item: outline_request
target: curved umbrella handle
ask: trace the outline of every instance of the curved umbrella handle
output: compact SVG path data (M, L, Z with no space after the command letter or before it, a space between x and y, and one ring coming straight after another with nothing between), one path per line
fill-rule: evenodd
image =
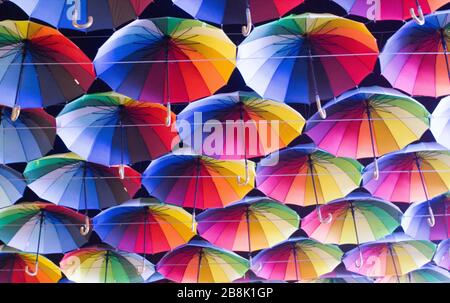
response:
M435 218L434 213L431 207L430 206L428 207L429 217L427 218L427 222L430 227L434 227L435 225Z
M30 276L33 277L37 276L39 270L39 266L37 262L35 264L35 268L34 272L31 272L28 266L28 264L25 268L25 273Z
M319 95L316 95L315 100L316 98L316 103L318 110L319 113L322 119L326 119L327 117L326 111L322 108L321 100Z
M21 110L21 107L18 105L17 105L12 108L11 116L11 120L14 122L17 121L18 117L19 118Z
M85 223L84 225L80 227L80 234L84 236L88 235L91 229L91 226L89 217L86 216L85 219Z
M80 4L80 0L75 0L75 7L72 18L72 24L75 28L82 29L86 29L90 28L93 24L94 20L92 16L88 16L88 22L83 24L78 23L79 13Z
M167 105L167 112L166 123L166 127L170 127L172 124L172 116L171 105L169 102Z
M121 180L124 180L125 178L125 167L122 163L121 166L120 164L118 168L119 170L119 176Z
M324 224L328 224L332 221L333 217L331 213L329 213L327 218L325 220L323 217L321 212L321 208L319 206L317 210L318 211L318 215L320 223Z
M360 268L361 268L364 262L363 257L363 255L360 247L358 247L359 251L359 257L355 262L355 267L359 269Z
M374 168L373 177L375 180L379 180L379 175L380 175L379 171L379 167L378 160L377 158L374 158Z
M252 21L251 12L250 8L247 8L246 11L246 16L247 24L246 26L242 26L242 32L243 36L247 37L251 33L253 26Z
M423 25L425 24L425 20L423 12L421 7L419 4L418 9L419 18L415 13L415 12L414 8L410 8L410 14L411 16L418 25Z
M246 186L248 185L250 180L249 169L247 162L247 160L246 159L245 172L245 176L244 180L241 176L237 176L237 181L238 185L242 186Z

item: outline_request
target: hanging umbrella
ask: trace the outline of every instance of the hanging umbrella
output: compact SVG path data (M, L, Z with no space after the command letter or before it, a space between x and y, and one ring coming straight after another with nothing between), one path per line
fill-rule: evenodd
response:
M300 220L298 214L293 210L286 206L272 200L265 198L256 197L254 198L247 198L240 202L233 204L221 209L209 209L202 213L197 217L198 225L197 229L200 236L213 244L226 249L236 251L249 252L249 258L251 264L251 252L270 247L285 240L298 229Z
M41 157L47 154L53 147L56 135L56 123L54 117L48 114L42 109L23 109L20 115L15 122L11 120L12 110L7 107L0 106L0 162L4 164L12 163L27 162Z
M369 278L362 275L356 274L343 269L338 268L340 269L335 269L333 272L323 275L318 279L313 280L310 282L315 283L336 283L340 284L345 283L374 283L372 282L374 281Z
M287 283L284 281L273 281L264 279L257 276L250 270L245 273L244 277L241 278L233 281L233 283Z
M28 275L35 276L38 274L40 253L45 254L60 253L70 251L82 246L88 241L87 237L79 233L79 227L86 223L85 216L64 207L58 206L48 203L38 202L15 205L0 209L0 240L9 246L25 252L30 252L35 253L35 264L34 268L28 267L25 270Z
M69 101L81 95L86 92L95 78L93 66L89 58L72 42L56 30L33 22L25 21L15 21L8 20L0 22L0 63L2 67L0 71L0 90L2 94L0 104L13 108L11 117L13 121L17 119L21 108L39 108Z
M168 104L167 126L171 125L170 112L172 103L190 102L212 94L226 84L235 66L236 47L223 31L199 21L167 17L135 21L113 34L99 50L94 62L99 77L109 85L113 90L140 101Z
M304 0L273 0L269 1L265 0L222 0L218 1L210 0L202 0L194 2L190 0L173 0L174 3L195 18L211 22L222 25L225 24L246 24L242 29L243 35L248 36L253 26L253 22L258 23L277 18L284 15L297 6L304 2Z
M142 257L136 254L113 250L106 246L101 245L82 248L65 254L60 263L61 270L70 280L79 283L142 283L155 273L154 265L146 260L142 269Z
M363 187L376 196L389 201L410 203L414 202L427 201L429 216L426 220L431 227L435 225L435 218L430 203L430 199L450 190L450 151L436 143L419 143L410 145L400 151L389 154L382 157L379 162L380 170L380 177L377 181L373 175L374 167L373 163L367 166L363 174Z
M125 23L138 17L153 0L71 0L67 1L55 0L9 0L17 5L23 10L32 18L41 20L55 27L59 28L83 31L85 32L90 31L116 28Z
M440 243L437 248L433 261L439 266L449 271L450 271L450 240L446 238L446 240L440 242Z
M321 148L335 155L354 158L362 158L373 157L375 168L374 175L378 178L378 164L377 157L390 152L399 150L408 144L419 139L429 126L429 113L423 105L411 98L394 90L375 86L375 87L360 88L346 93L341 96L334 102L328 104L325 108L328 113L327 119L321 121L316 113L306 125L306 134Z
M398 281L399 277L419 268L431 261L436 248L435 244L431 242L423 240L416 240L406 237L401 234L395 234L375 242L364 244L357 248L351 250L344 255L343 262L347 270L370 277L374 277L395 276ZM360 259L360 252L362 252L363 260L363 264L358 264Z
M8 206L14 204L18 200L22 198L25 191L27 185L23 178L22 174L7 166L0 164L0 208Z
M98 215L93 219L94 229L103 241L116 248L125 251L137 253L143 253L145 258L146 254L154 254L168 251L188 242L195 234L191 229L192 216L180 207L162 203L154 199L135 199L115 207L109 208Z
M379 278L374 282L379 283L439 283L450 283L450 276L449 272L439 267L430 265L426 265L421 268L413 271L412 271L405 275L399 277L398 281L396 276L386 276L382 278Z
M88 95L84 96L66 106L57 118L58 133L68 148L88 161L109 166L118 164L122 169L125 164L133 164L137 162L152 160L170 152L178 141L177 133L164 126L165 122L167 109L163 105L137 102L125 96L110 92ZM175 122L175 115L171 114L171 120ZM124 170L120 169L122 178Z
M267 249L263 250L255 257L251 268L258 276L268 280L303 281L316 279L320 276L330 272L339 264L343 253L337 246L319 243L311 239L298 237L292 238L282 243Z
M26 273L27 268L34 268L36 261L36 255L22 252L12 249L2 247L0 254L0 283L57 283L62 277L60 269L52 262L44 256L40 256L37 262L39 270L33 277Z
M240 182L246 172L244 161L233 161L217 160L209 157L190 154L170 154L153 161L143 174L143 184L151 196L153 196L164 202L194 209L193 218L194 220L196 209L202 209L223 207L240 200L249 192L253 189L255 173L253 162L249 161L250 168L248 174L245 178L248 182L244 184Z
M169 280L180 283L229 283L243 276L247 271L249 267L248 261L236 254L216 247L205 241L192 240L189 244L180 247L168 253L161 259L157 265L157 271Z
M302 206L317 205L320 222L330 222L331 215L324 219L322 216L319 205L345 196L358 187L361 181L361 172L363 168L361 164L354 160L346 158L338 158L319 149L311 144L307 144L285 149L279 152L274 153L261 160L257 168L257 176L256 181L258 189L268 196L284 203L293 204Z
M450 132L450 96L445 98L444 98L439 102L432 115L430 125L430 129L436 140L436 142L440 144L450 150L450 136L448 135Z
M395 87L415 96L425 96L436 97L450 95L450 65L449 61L450 37L450 10L445 11L440 11L425 17L425 24L421 26L411 21L407 23L389 39L380 55L380 60L382 75Z
M375 39L364 24L358 22L328 14L308 14L294 15L258 27L243 42L239 47L237 65L247 85L264 98L291 103L316 103L320 114L324 119L326 114L321 105L321 99L330 99L356 86L369 74L373 71L379 51Z
M376 1L358 0L333 0L345 9L350 14L367 18L374 21L383 20L406 20L412 18L419 24L423 26L424 20L424 14L430 14L449 2L446 0L380 0Z

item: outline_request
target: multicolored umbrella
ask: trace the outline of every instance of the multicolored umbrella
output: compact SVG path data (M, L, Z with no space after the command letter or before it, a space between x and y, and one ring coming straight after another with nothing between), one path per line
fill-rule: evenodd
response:
M440 144L450 150L450 136L448 135L450 132L450 96L440 100L431 117L430 129L436 140L436 142Z
M53 147L56 135L56 123L54 117L48 114L42 109L23 109L16 121L11 121L12 111L9 107L0 106L0 162L4 164L12 163L27 162L37 159L47 154Z
M361 172L363 168L361 164L354 160L346 158L338 158L319 149L311 144L307 144L285 149L279 152L274 153L261 160L257 168L257 176L256 181L258 189L268 196L284 203L306 206L316 204L321 222L330 222L331 216L325 220L320 212L319 205L345 196L358 187L361 181Z
M106 246L101 246L92 246L76 250L66 254L64 256L60 263L61 270L70 280L79 283L142 283L155 273L154 265L146 260L142 269L142 257L136 254L113 250Z
M14 204L18 200L22 198L25 191L27 185L23 178L22 174L11 168L7 166L0 164L0 208L8 206Z
M433 199L428 202L418 202L410 206L406 211L402 220L402 226L405 233L416 239L431 240L433 241L438 240L444 240L450 238L450 191ZM429 216L429 212L428 207L431 207L433 213L435 218L435 224L431 227L426 220Z
M58 133L68 148L88 161L109 166L116 165L133 164L138 162L152 160L170 152L178 141L177 133L170 128L164 126L165 122L167 109L163 105L137 102L125 96L111 92L86 95L75 101L65 106L61 113L57 116ZM171 113L172 121L175 121L175 115Z
M411 21L407 23L389 39L380 55L380 61L382 74L394 87L402 90L411 95L436 97L450 95L450 65L449 61L450 37L450 10L440 11L426 17L424 25L420 25L415 22Z
M17 5L27 13L32 18L41 20L58 28L77 30L86 32L90 31L116 28L125 23L138 17L153 0L71 0L67 1L55 0L9 0Z
M333 272L323 275L318 279L313 280L310 282L315 283L336 283L340 284L345 283L373 283L373 280L365 276L353 273L348 271L341 268L336 268Z
M239 47L237 65L247 85L264 98L291 103L316 103L322 118L327 115L321 107L321 99L330 99L356 86L369 74L373 71L379 51L376 40L369 31L364 24L358 22L328 14L316 14L308 13L306 14L289 16L274 22L257 27L243 42Z
M436 143L431 142L414 144L408 146L402 150L381 157L379 161L380 173L380 177L378 180L374 178L373 171L375 170L373 163L366 167L363 174L363 187L376 196L389 201L410 203L414 202L427 201L428 205L429 217L427 221L430 226L434 226L435 222L433 211L430 204L430 199L446 192L450 191L450 151Z
M136 100L159 103L168 104L168 114L167 125L171 125L170 115L171 103L189 102L212 94L226 84L235 67L236 47L223 31L199 21L166 17L142 20L137 20L114 33L99 50L94 62L99 78L106 82L113 90L126 95Z
M200 236L213 244L226 249L236 251L251 252L270 247L285 240L298 229L300 220L298 214L293 210L286 206L272 200L265 198L254 197L256 198L247 198L240 202L228 206L222 209L210 209L197 216L198 225L197 229Z
M393 276L387 276L380 278L375 281L377 283L397 283L395 282L402 283L450 283L450 274L448 271L436 266L426 265L421 268L410 272L407 274L399 277Z
M373 157L375 168L374 175L378 178L378 164L377 157L400 149L412 142L418 140L429 127L429 113L423 105L411 98L395 90L375 86L371 87L361 88L345 93L336 100L328 104L325 108L328 113L327 119L321 121L316 113L307 124L305 133L321 148L337 156L356 158L364 158Z
M337 246L319 243L312 239L296 237L270 248L263 250L255 257L251 268L258 276L268 280L303 281L315 279L323 275L332 271L340 262L343 253Z
M249 268L249 262L245 259L236 254L216 247L205 241L192 240L189 244L180 247L168 253L161 259L157 265L157 271L169 280L181 283L229 283L243 276Z
M0 22L0 63L2 67L0 71L0 90L2 94L0 104L12 107L12 120L17 120L21 108L39 108L69 101L85 93L95 78L94 68L89 58L72 42L55 29L32 22L26 21L15 21L8 20Z
M438 246L434 258L433 256L433 261L439 266L449 271L450 271L450 240L446 238L446 240L440 242Z

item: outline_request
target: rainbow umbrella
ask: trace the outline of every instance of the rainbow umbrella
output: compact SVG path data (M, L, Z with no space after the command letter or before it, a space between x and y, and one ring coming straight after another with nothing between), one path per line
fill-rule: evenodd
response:
M378 241L362 245L359 247L351 250L344 255L343 262L347 270L370 277L374 277L395 276L399 281L399 277L419 268L431 261L436 248L435 244L431 242L423 240L415 240L400 234L394 234ZM363 260L362 264L359 264L361 252L362 252Z
M243 276L247 271L249 267L249 262L245 259L236 254L216 247L205 241L193 240L188 244L180 247L168 253L161 259L157 265L157 271L167 279L180 283L229 283Z
M56 0L9 0L17 5L23 10L32 18L41 20L58 28L77 30L86 32L90 31L116 28L121 25L138 17L153 0L70 0L66 1Z
M425 17L425 25L419 25L412 21L407 23L389 39L380 55L380 61L382 74L394 87L402 90L411 95L436 97L450 95L450 65L449 61L450 37L450 10L445 11L440 11Z
M330 99L356 86L369 74L373 71L379 51L376 41L364 24L329 14L308 14L294 15L257 27L243 42L239 47L237 65L247 85L264 98L291 103L316 103L322 118L327 115L321 107L321 99Z
M274 153L261 160L257 168L257 176L256 181L258 189L268 196L284 203L293 204L303 206L316 205L321 222L329 222L331 216L324 220L320 211L319 205L335 199L343 197L358 187L361 181L361 172L363 168L361 164L354 160L346 158L338 158L319 149L310 143L306 145L300 145Z
M436 143L435 142L412 144L401 150L381 157L379 162L380 172L380 179L375 179L373 175L374 167L373 163L367 166L363 174L363 186L373 195L389 201L410 203L414 202L427 201L428 205L429 218L427 218L428 224L432 227L435 223L434 215L430 203L430 199L446 192L450 190L450 151Z
M446 238L446 240L440 242L438 246L434 258L433 256L433 261L439 266L449 271L450 271L450 240Z
M11 120L12 110L7 107L0 106L0 162L4 164L12 163L27 162L34 160L43 156L53 149L56 133L56 123L54 117L48 114L42 109L23 109L20 115L15 122Z
M444 240L450 238L450 191L433 199L428 202L416 202L407 209L402 220L402 226L405 233L416 239L431 240L433 241L438 240ZM426 220L429 214L428 207L430 206L435 217L435 224L431 227Z
M69 101L85 93L95 78L93 66L89 58L72 42L56 30L33 22L25 21L15 21L8 20L0 22L0 70L0 90L2 94L0 104L13 107L12 120L16 120L21 108L39 108Z
M450 275L448 271L436 266L428 265L422 266L422 268L412 271L405 275L401 276L397 279L397 276L386 276L382 278L379 278L374 282L379 283L394 283L398 282L399 283L450 283Z
M358 0L333 0L345 9L350 14L367 18L374 21L383 20L406 20L412 18L419 24L423 24L424 20L424 14L430 14L449 2L446 0L380 0L376 1ZM416 8L417 12L418 16L416 14Z
M348 271L341 268L337 268L332 272L321 276L317 279L310 281L313 283L335 283L339 284L346 283L373 283L373 280L365 276L353 273Z
M23 178L22 174L11 168L7 166L0 164L0 208L8 206L14 204L18 200L22 198L25 191L27 185Z
M62 277L60 269L52 262L44 256L39 256L37 263L39 269L34 276L26 274L27 268L34 268L36 261L35 255L18 251L13 249L2 247L0 254L0 283L57 283Z
M88 161L109 166L116 165L132 164L138 162L152 160L170 152L172 148L178 141L177 133L173 132L171 128L165 127L165 122L167 109L163 105L137 102L125 96L111 92L87 95L65 106L61 113L57 116L58 133L68 148ZM175 121L175 115L171 114L171 120Z
M270 247L285 240L298 229L300 220L298 214L293 210L286 206L272 200L265 198L256 197L254 198L247 198L240 202L228 206L222 209L209 209L202 213L197 217L198 225L197 229L200 236L215 245L229 250L238 251L249 252L250 261L251 263L251 252Z
M432 115L430 125L430 129L436 140L436 142L440 144L450 150L450 136L448 135L450 132L450 96L445 98L444 98L439 102Z
M198 1L184 0L173 0L174 3L195 18L211 22L222 25L225 24L248 24L241 30L246 37L251 31L253 26L253 22L260 23L269 20L278 18L293 9L297 6L304 2L304 0L273 0L269 1L265 0L202 0Z
M361 88L345 93L334 102L328 104L325 108L328 113L327 119L321 121L316 113L306 125L306 134L321 148L335 155L354 158L361 158L374 157L375 168L374 175L378 177L378 164L377 157L390 152L399 150L408 144L419 139L429 126L429 113L423 105L411 98L395 90L375 86L373 87Z
M255 257L251 268L258 276L268 280L303 281L316 279L320 276L330 272L339 265L343 252L336 246L327 244L323 244L309 238L296 237L288 240L282 243L267 249L263 250Z
M114 250L104 245L98 245L82 248L65 254L60 263L61 270L70 280L79 283L142 283L155 273L154 265L146 260L142 269L142 257L136 254Z
M113 90L140 101L168 104L168 114L167 125L171 125L170 113L171 103L190 102L203 97L211 95L227 83L235 67L236 47L223 31L199 21L166 17L141 20L136 20L113 34L99 50L94 62L99 77L109 85Z

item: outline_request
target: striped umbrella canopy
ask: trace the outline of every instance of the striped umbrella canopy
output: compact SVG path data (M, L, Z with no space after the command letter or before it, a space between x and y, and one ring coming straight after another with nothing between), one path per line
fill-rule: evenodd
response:
M157 265L157 271L169 280L180 283L229 283L243 276L249 268L249 262L245 259L236 254L216 247L205 241L193 240L188 244L180 247L168 253L161 259Z
M55 0L9 0L17 5L23 10L32 18L41 20L58 28L76 30L85 32L106 29L114 29L125 23L138 17L153 0L71 0L67 1Z
M285 240L298 229L300 220L299 216L295 211L284 205L270 199L258 197L247 198L240 202L230 205L225 208L209 209L197 216L198 225L197 229L200 236L213 244L226 249L236 251L251 252L270 247Z
M247 37L239 47L237 65L247 85L264 98L291 103L316 103L322 118L327 115L321 107L321 99L331 99L356 86L369 74L373 71L378 55L378 47L375 39L364 24L329 14L316 14L308 13L300 15L292 15L258 27Z
M25 191L26 186L27 186L22 174L7 166L0 164L0 208L8 206L14 204L18 200L22 198Z
M405 275L400 276L398 280L396 276L387 276L380 278L376 279L375 283L450 283L450 274L448 271L436 266L430 265L426 265L421 268L413 271L412 271Z
M116 248L125 251L137 253L152 254L168 251L188 242L195 234L191 229L192 216L180 207L163 203L155 199L137 199L126 202L121 205L110 208L102 212L93 219L94 229L103 241Z
M448 191L447 193L439 196L429 201L429 203L425 202L416 202L407 209L402 220L402 226L405 233L416 239L431 240L433 241L438 240L444 240L450 238L450 194ZM428 208L430 205L435 218L435 224L431 227L427 221L429 214Z
M142 257L136 254L114 250L104 245L98 245L82 248L65 254L60 263L61 270L69 280L79 283L142 283L155 273L154 265L147 261L143 263Z
M336 246L327 244L323 244L309 238L295 237L270 248L263 250L254 258L251 269L260 277L270 280L301 281L305 281L315 279L334 270L340 263L343 252Z
M400 89L411 95L436 97L450 95L450 56L449 52L450 46L450 10L440 11L426 17L424 25L420 25L413 21L407 23L389 39L380 55L380 60L382 75L390 82L393 87Z
M439 266L449 271L450 271L450 240L446 238L446 240L441 241L437 248L435 255L432 260Z
M450 96L444 98L440 100L431 117L430 129L436 140L436 142L440 144L450 150L450 136L448 136L450 129Z
M313 280L310 282L315 283L333 283L337 284L350 283L373 283L373 280L365 276L353 273L346 270L338 267L338 268L333 271L333 272L323 275L318 279Z
M0 106L0 163L6 164L11 163L28 162L46 155L53 147L56 135L56 123L54 117L48 114L42 109L23 109L20 116L14 121L11 118L13 110L7 107Z

